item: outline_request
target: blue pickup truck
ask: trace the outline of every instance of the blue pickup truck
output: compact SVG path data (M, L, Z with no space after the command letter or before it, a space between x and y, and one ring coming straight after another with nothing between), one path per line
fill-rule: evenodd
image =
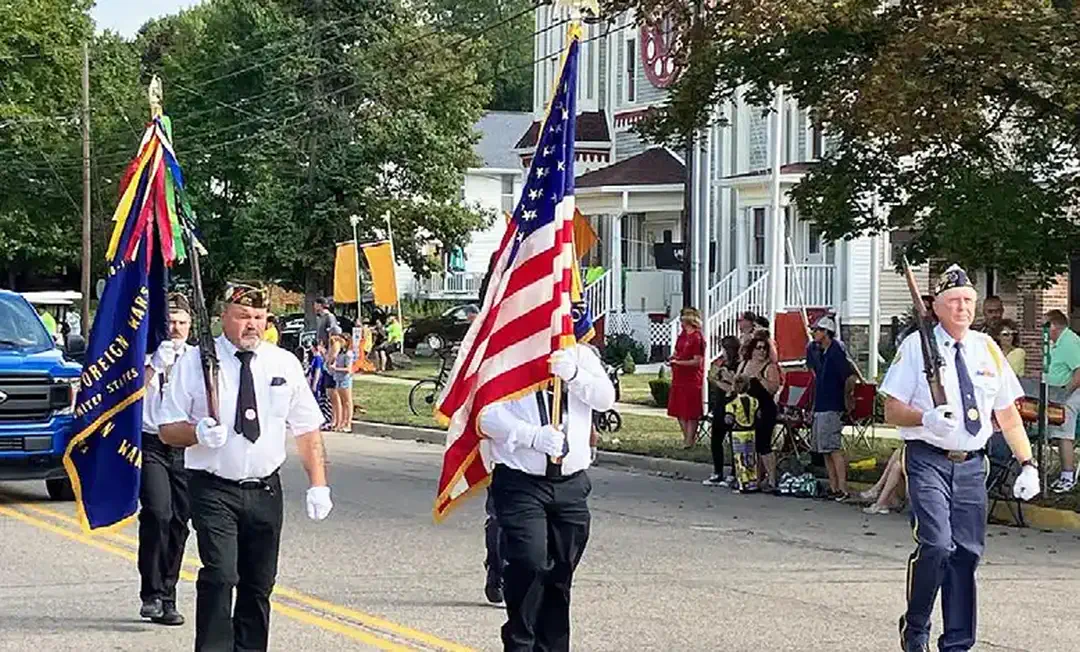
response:
M58 346L29 302L22 295L0 289L0 481L44 480L50 498L54 500L73 500L72 488L62 465L62 456L73 434L73 410L81 369L77 361L85 352L85 341L80 337L70 337L66 350Z

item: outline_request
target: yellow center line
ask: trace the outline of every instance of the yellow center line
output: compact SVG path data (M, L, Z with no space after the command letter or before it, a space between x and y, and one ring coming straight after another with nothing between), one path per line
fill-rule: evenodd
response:
M358 628L284 605L272 599L273 609L284 616L321 629L338 634L373 647L391 652L415 652L414 648L408 647L366 632ZM91 547L123 558L137 563L137 555L131 551L116 547L106 542L44 521L7 506L0 505L0 515L7 516L41 529L67 538ZM184 580L194 582L196 578L195 574L181 569L180 576ZM37 507L34 511L45 511Z
M448 652L476 652L471 648L447 641L430 634L394 623L383 618L320 599L281 585L275 585L274 595L302 604L308 607L354 621L369 628L381 630L411 641L424 644ZM20 502L19 507L80 527L80 523L75 518L48 508ZM119 532L108 532L104 536L138 548L138 539ZM201 560L190 556L184 556L184 564L195 569L201 568Z

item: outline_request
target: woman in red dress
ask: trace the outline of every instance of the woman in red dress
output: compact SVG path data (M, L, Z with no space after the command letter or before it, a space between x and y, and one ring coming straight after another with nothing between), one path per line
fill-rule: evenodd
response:
M695 443L698 422L703 416L703 389L705 362L705 346L700 315L696 309L688 307L681 311L682 330L677 338L674 354L669 360L672 372L672 378L668 401L668 414L678 419L683 435L685 448L692 448Z

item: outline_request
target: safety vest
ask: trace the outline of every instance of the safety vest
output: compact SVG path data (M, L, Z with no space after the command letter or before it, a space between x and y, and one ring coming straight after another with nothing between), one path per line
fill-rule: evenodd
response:
M755 429L759 413L759 403L758 399L746 393L741 393L725 405L725 419L727 424L732 431L751 431Z

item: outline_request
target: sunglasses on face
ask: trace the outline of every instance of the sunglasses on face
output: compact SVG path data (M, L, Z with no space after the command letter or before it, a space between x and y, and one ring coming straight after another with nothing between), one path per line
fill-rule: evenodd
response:
M758 345L754 347L755 352L756 351L765 351L769 348L765 345Z

